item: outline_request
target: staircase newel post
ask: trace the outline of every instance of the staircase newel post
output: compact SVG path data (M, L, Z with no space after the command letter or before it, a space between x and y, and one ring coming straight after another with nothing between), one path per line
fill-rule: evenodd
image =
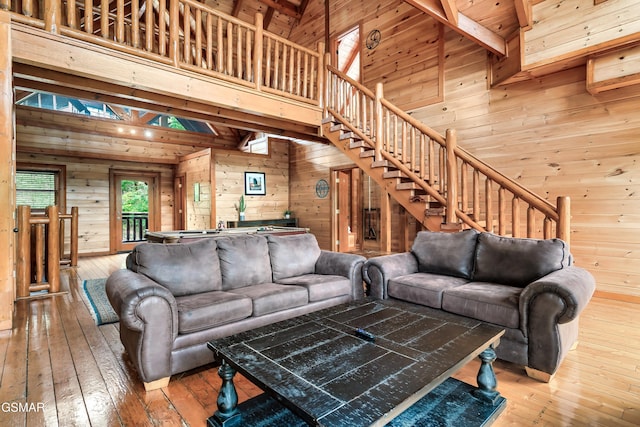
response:
M256 13L255 18L255 38L254 61L253 59L254 67L254 83L257 91L261 91L262 84L263 78L263 54L264 56L263 47L263 25L263 15L260 13Z
M556 234L557 238L561 239L569 245L570 243L570 198L566 196L561 196L557 198L557 202L558 222L556 228Z
M375 136L375 161L382 161L381 149L382 151L382 140L384 132L383 129L383 110L381 101L383 97L383 84L380 82L376 84L375 101L375 117L376 123Z
M455 129L447 129L446 134L446 139L445 143L446 155L446 213L445 220L447 224L457 223L456 213L458 202L458 193L457 160L455 155L455 151L457 143L457 137Z
M324 63L325 55L324 51L325 47L324 42L318 42L318 59L317 82L317 92L318 104L320 108L325 108L324 95L325 91L324 87L325 69L325 61Z
M170 0L169 17L169 56L173 63L175 67L178 67L180 51L179 46L180 19L179 6L179 0Z
M54 293L59 292L60 286L60 249L59 245L60 233L60 226L58 206L53 205L46 208L46 215L48 218L46 242L47 247L46 250L47 280L49 284L49 292Z
M328 66L331 65L331 54L327 51L324 55L324 67L323 72L325 75L324 84L325 88L324 103L324 109L325 117L327 114L328 107L335 108L335 101L333 97L335 96L335 89L333 86L333 82Z

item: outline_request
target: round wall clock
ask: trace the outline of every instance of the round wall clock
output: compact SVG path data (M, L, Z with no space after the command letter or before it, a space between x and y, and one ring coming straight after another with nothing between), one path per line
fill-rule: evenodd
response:
M368 34L368 35L366 39L366 47L371 50L378 46L379 43L381 39L381 34L379 30L375 29Z
M329 192L329 187L328 182L324 179L319 179L316 184L315 189L316 196L320 198L326 198Z

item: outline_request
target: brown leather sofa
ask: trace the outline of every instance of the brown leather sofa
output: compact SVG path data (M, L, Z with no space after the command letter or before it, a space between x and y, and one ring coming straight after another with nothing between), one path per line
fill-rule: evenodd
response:
M458 233L438 233L425 231L418 233L410 252L370 258L363 267L363 277L368 287L368 293L375 298L394 298L419 304L502 326L507 330L496 350L497 358L525 366L528 375L542 381L550 381L568 350L577 343L579 315L591 298L595 289L595 280L589 272L572 264L572 258L565 242L559 239L542 240L502 237L490 233L468 230Z
M127 269L115 271L107 280L106 289L109 300L120 319L120 335L124 348L148 390L167 386L171 375L213 362L213 353L206 347L208 341L363 297L364 291L361 270L365 257L321 250L312 233L286 236L241 235L202 239L194 242L170 244L144 243L137 246L127 258Z

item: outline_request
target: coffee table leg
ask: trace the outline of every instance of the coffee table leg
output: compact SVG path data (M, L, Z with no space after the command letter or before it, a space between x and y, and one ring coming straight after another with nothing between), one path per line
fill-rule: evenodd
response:
M495 374L492 365L496 358L496 354L492 345L479 355L481 362L480 368L477 377L478 389L474 390L473 395L480 400L495 405L501 397L500 393L496 390L497 382Z
M241 414L237 408L238 400L237 392L233 383L233 378L236 372L227 362L223 359L220 367L218 373L222 380L222 384L217 399L217 405L218 409L208 420L208 425L215 427L233 427L241 425Z

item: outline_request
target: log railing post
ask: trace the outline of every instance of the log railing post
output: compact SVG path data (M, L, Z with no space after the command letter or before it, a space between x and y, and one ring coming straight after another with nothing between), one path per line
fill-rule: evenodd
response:
M31 228L30 219L31 213L30 206L20 205L18 208L17 229L18 228L17 244L16 277L16 298L29 297L29 288L31 281Z
M70 266L78 266L78 224L79 212L78 207L72 207L71 212L71 228L70 237Z
M451 224L457 222L456 212L458 204L458 193L457 160L455 155L455 151L457 144L457 137L455 129L447 129L446 134L446 195L446 216L445 220L447 224Z
M44 0L44 7L45 11L44 13L45 27L45 31L57 34L60 34L62 8L61 7L61 0Z
M570 246L570 220L571 216L570 211L570 198L567 196L562 196L557 198L557 205L558 219L556 227L556 234L557 238L564 240Z
M31 17L33 16L33 1L31 0L23 0L22 3L22 13L24 16Z
M54 293L59 292L60 286L60 249L59 245L60 233L59 211L57 206L48 206L46 210L46 214L48 218L47 247L46 255L47 273L47 280L49 284L49 292Z
M10 10L11 1L9 0L0 0L0 10Z
M375 118L376 122L375 139L375 161L381 161L382 159L381 148L382 150L383 130L383 110L381 101L383 97L383 84L379 82L376 84L375 101Z
M317 77L317 86L316 84L318 103L319 107L324 109L324 96L325 90L324 88L325 84L324 80L325 76L325 70L326 66L324 60L324 51L325 47L323 41L318 44L318 64Z
M178 67L179 63L179 57L180 53L179 44L180 18L179 4L179 0L170 0L169 19L169 41L170 39L169 48L169 58L172 60L175 67Z
M254 82L256 90L261 91L262 87L263 75L263 57L264 53L263 49L263 15L260 13L256 13L255 18L255 44L253 65L254 67Z

